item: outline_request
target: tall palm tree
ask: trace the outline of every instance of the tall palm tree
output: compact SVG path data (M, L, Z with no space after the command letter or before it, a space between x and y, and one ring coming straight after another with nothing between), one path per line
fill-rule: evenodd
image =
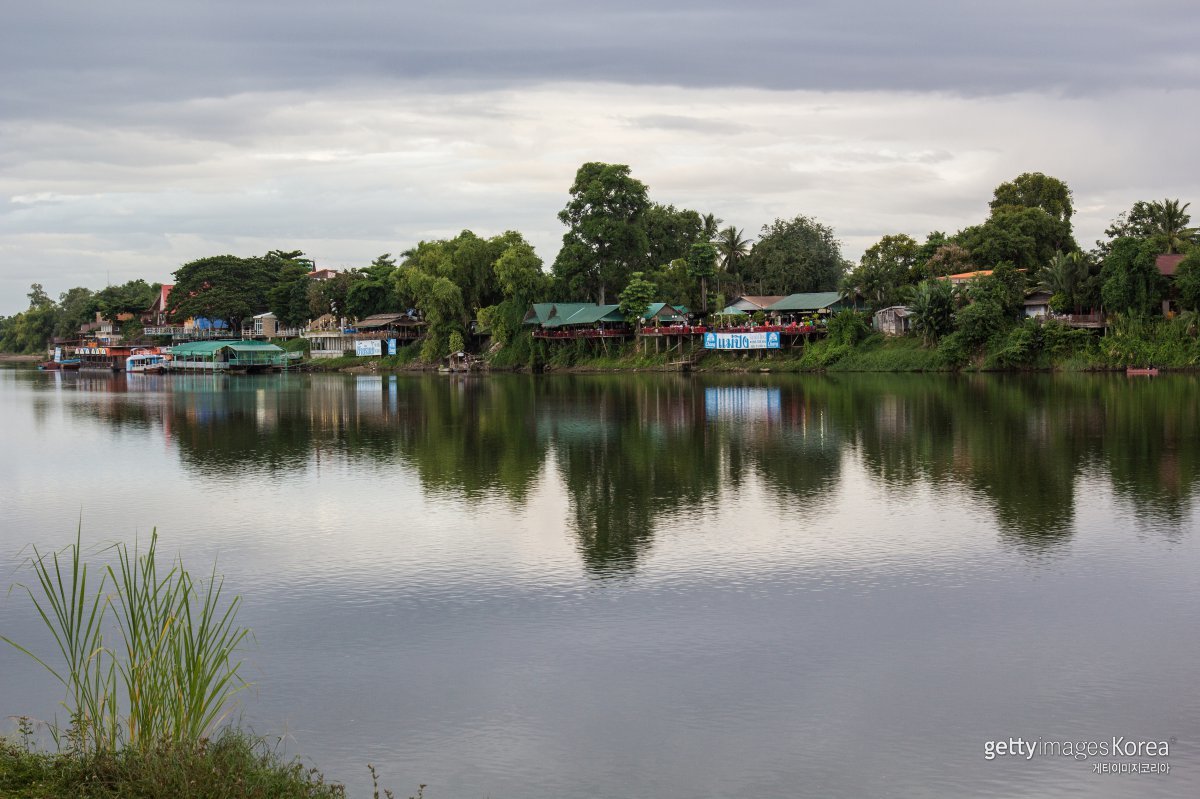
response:
M1194 240L1197 236L1197 228L1189 228L1190 215L1185 212L1191 203L1180 205L1179 200L1164 199L1163 201L1150 203L1149 214L1152 234L1164 236L1168 253L1176 253L1180 245Z
M744 232L731 225L718 233L714 241L720 259L718 267L721 272L736 280L741 285L740 262L748 256L751 246L751 241L742 237Z

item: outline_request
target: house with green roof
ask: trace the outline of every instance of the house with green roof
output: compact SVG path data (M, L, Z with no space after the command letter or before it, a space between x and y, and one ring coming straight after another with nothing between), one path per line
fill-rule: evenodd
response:
M534 303L527 313L523 323L536 326L534 336L541 338L586 338L617 337L630 335L631 331L617 304L600 305L593 303Z
M765 308L766 313L782 318L793 318L810 315L820 317L826 317L839 311L858 307L855 300L839 292L812 292L808 293L797 293L786 296Z

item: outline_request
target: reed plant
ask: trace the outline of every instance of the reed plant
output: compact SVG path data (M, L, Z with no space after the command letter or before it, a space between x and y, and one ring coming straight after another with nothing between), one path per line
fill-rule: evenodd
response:
M178 557L164 570L158 560L158 535L155 529L145 552L121 544L115 545L116 565L105 566L97 580L83 559L81 537L60 552L42 553L35 546L30 562L37 583L18 586L26 592L57 646L62 663L54 665L8 637L0 638L34 660L63 685L70 724L64 731L55 721L48 725L56 746L80 752L105 753L128 747L143 751L164 745L195 746L215 731L233 709L236 695L246 687L235 654L250 632L235 621L241 598L223 599L223 583L214 568L206 582L194 580Z

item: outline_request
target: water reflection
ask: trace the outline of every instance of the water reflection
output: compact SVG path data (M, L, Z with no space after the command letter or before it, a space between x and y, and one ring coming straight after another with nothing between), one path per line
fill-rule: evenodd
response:
M565 527L576 537L584 565L598 575L619 574L634 568L661 529L711 512L724 493L754 482L783 507L818 507L839 490L850 463L878 488L900 498L926 486L935 492L966 491L990 509L1002 537L1021 547L1040 552L1068 540L1075 528L1082 474L1099 475L1137 516L1179 527L1190 509L1199 469L1197 378L1180 375L1139 382L1116 376L971 376L875 375L828 377L634 375L554 377L332 376L317 375L138 377L27 375L43 391L75 392L70 411L117 429L161 430L188 471L201 477L274 476L318 468L332 460L358 468L411 470L425 492L470 502L496 499L523 507L540 479L558 479L570 504Z

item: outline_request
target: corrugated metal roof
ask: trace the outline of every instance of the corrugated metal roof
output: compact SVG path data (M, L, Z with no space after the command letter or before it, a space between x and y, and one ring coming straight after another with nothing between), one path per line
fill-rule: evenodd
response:
M1185 256L1181 254L1164 254L1156 256L1156 265L1159 272L1165 276L1174 276L1180 263Z
M183 343L171 347L171 355L181 355L200 356L211 355L224 348L228 348L236 352L260 352L281 353L285 351L276 345L266 342L241 340L243 341L203 341Z
M406 313L384 313L370 316L355 323L355 328L376 328L392 326L401 326L406 327L424 325L423 321L415 318Z
M543 323L543 327L556 327L594 324L602 322L620 322L625 320L618 310L619 306L615 304L598 305L592 304L586 304L577 308L568 316L563 316L561 312L561 305L559 312Z
M564 317L574 314L578 309L595 305L591 303L580 303L576 302L564 303L549 302L545 303L534 303L526 316L525 323L532 324L545 325L547 321L556 316Z
M839 292L816 292L812 293L798 293L789 295L768 307L767 310L774 312L815 311L831 307L840 304L844 304L843 297Z
M527 315L524 324L537 324L543 327L557 327L569 325L594 324L598 322L624 322L624 317L619 313L617 304L599 305L592 303L534 303Z
M786 298L782 295L742 295L730 303L730 307L737 308L744 311L748 310L755 311L764 309Z
M664 302L658 302L650 305L643 317L649 319L656 317L662 321L686 321L686 311L681 311L679 307L672 306Z

